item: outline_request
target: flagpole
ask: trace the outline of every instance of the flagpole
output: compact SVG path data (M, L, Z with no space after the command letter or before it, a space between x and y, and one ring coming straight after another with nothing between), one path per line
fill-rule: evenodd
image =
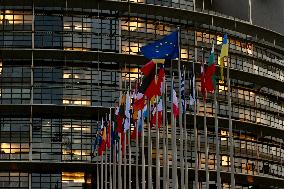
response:
M110 151L109 162L109 174L110 178L109 185L110 185L109 187L110 189L114 188L112 186L112 168L111 170L112 166L112 120L111 116L112 116L111 112L111 108L110 107L109 122L110 125L109 130L110 128L109 134L110 132L109 137L110 137L109 139L110 145L109 143L110 147Z
M121 134L119 131L119 140L120 140L117 145L118 145L118 155L119 153L118 162L118 189L122 189L122 176L121 172L122 160L122 156L121 141ZM122 72L121 70L119 77L120 75L119 80L120 91L119 106L120 106L122 102Z
M147 112L148 114L147 118L148 134L148 187L146 188L151 189L152 189L152 146L151 135L150 118L151 114L150 99L147 99L147 107L149 111Z
M105 172L105 182L104 180L105 184L105 189L108 189L107 180L108 182L108 178L107 174L108 176L107 172L108 168L107 170L108 165L107 156L108 149L107 148L107 143L106 144L105 151L105 169L104 174ZM106 128L106 135L107 137L108 129L108 125ZM108 117L106 113L106 122ZM109 139L106 138L106 143L107 142L107 140Z
M116 170L117 172L117 163L116 165L117 161L117 155L116 151L117 151L116 145L116 141L114 137L112 140L114 141L113 148L113 189L116 189L117 185L116 176L117 178ZM114 129L114 123L111 124L113 124L112 127L113 132L115 132Z
M158 118L158 96L156 96L156 177L155 175L156 179L156 189L160 189L160 161L159 144L159 135ZM156 65L156 76L157 74L157 63ZM157 79L157 77L155 78ZM157 82L157 80L155 81Z
M165 87L166 91L165 98L165 108L166 106L165 110L166 114L165 112L165 117L166 133L166 187L164 188L168 189L169 187L169 178L170 180L169 175L169 151L168 153L169 149L169 139L168 137L169 133L168 126L169 128L168 122L167 107L167 103L166 105L167 101L166 99L167 97L167 84L164 85L166 85Z
M228 92L228 107L229 113L229 139L230 151L230 155L231 173L231 189L235 189L235 182L234 171L235 173L234 164L234 148L233 133L232 128L231 109L232 109L231 104L231 86L230 82L229 71L230 67L228 59L227 60L227 74Z
M103 175L104 171L103 167L104 169L103 162L103 156L104 152L102 152L101 159L101 168L100 166L101 170L101 178L100 176L101 180L101 189L104 189L104 173ZM103 119L102 121L102 125L104 128L103 123Z
M139 162L139 142L138 138L139 136L138 134L139 130L138 132L139 122L141 120L137 120L136 127L136 134L135 132L136 138L136 174L135 172L136 176L136 189L137 189L141 188L139 186L139 170L138 168L139 164L138 160ZM139 113L137 114L139 114L141 110L137 112ZM138 115L138 118L139 119L142 119L140 118L139 117Z
M207 112L206 107L207 103L206 100L207 96L207 92L205 89L205 97L203 97L204 109L204 130L205 144L204 149L205 147L205 167L206 177L205 175L206 179L206 189L209 189L209 177L208 160L208 150L209 152L208 146L207 125ZM204 61L204 50L203 52L203 63Z
M145 184L146 186L145 171L145 152L144 147L145 149L145 145L144 134L145 136L144 129L144 120L143 113L144 107L142 111L141 111L142 127L141 145L142 153L142 158L141 156L142 162L142 189L145 189L146 188Z
M186 119L187 114L186 107L186 102L184 98L185 107L184 116L184 123L185 129L184 127L185 143L185 155L184 153L185 157L185 189L188 189L188 178L189 180L188 175L188 137ZM186 82L185 71L184 69L184 91L186 91L185 88L186 85L185 84ZM190 81L190 76L189 78L189 83Z
M96 162L96 169L97 175L96 173L97 179L97 188L99 189L100 187L100 182L99 173L98 160L99 159L97 158ZM98 136L98 130L96 136L97 138ZM96 148L95 146L96 152L97 150L97 146ZM97 156L98 157L98 152L97 152Z
M173 179L172 184L174 189L176 189L178 188L177 183L177 157L176 140L176 124L175 126L176 119L174 118L173 109L173 90L174 84L173 86L174 79L174 75L172 71L172 75L171 98L172 103L171 104L171 123L172 127L171 131L172 137L172 157L173 155L172 164L172 177Z
M181 55L181 30L179 26L178 29L178 43L179 51L178 64L178 68L179 86L179 120L180 138L181 136L180 143L180 163L181 181L181 188L184 188L184 163L183 146L183 135L182 114L182 107L181 90Z
M156 97L156 133L157 131L156 136L156 177L155 175L156 179L156 189L160 189L160 160L159 143L159 135L158 118L158 97Z
M217 169L217 189L221 189L221 183L220 170L221 172L220 165L220 157L219 140L219 136L218 119L218 109L217 94L217 90L219 90L219 88L217 88L218 89L214 91L214 95L215 109L215 126L216 142L216 161L217 167L216 165ZM219 87L219 85L217 86Z
M165 99L166 95L166 82L164 78L163 88L162 101L164 107L163 110L163 119L162 123L163 131L163 188L165 188L167 189L167 160L166 139L167 135L166 134L166 119L167 107Z
M197 100L196 96L199 96L197 95L198 94L194 95L194 139L194 145L195 163L195 182L195 189L198 189L199 184L198 177L199 164L198 157L198 138L197 121L197 115L196 117L197 109ZM194 79L195 79L195 64L197 61L197 48L195 48L195 62L193 62L193 75ZM195 92L196 87L196 83L195 80L194 80L193 84L194 88L194 94L196 91ZM195 31L195 46L197 46L196 33Z
M132 116L130 113L129 121L130 127L129 125L128 136L128 143L129 161L128 160L129 164L129 169L128 173L129 177L128 175L129 181L128 179L129 184L128 182L129 186L128 189L131 189L131 184L132 176L131 172L133 171L131 171L132 165L132 157L131 142L131 135L130 137L131 133L131 116ZM131 85L130 72L129 74L129 90L130 91L131 91ZM130 92L129 92L129 96L130 94ZM130 102L129 102L130 104L132 103ZM130 99L131 101L131 98Z
M138 119L136 123L136 134L135 132L136 136L136 189L137 189L141 188L139 186L139 168L138 170L139 162L139 139L138 141L139 134L138 136L139 128L139 124L141 117L139 119L139 115L141 110L139 111L138 112ZM138 87L137 87L139 83L140 77L139 72L138 74L138 78L136 84L135 91L136 89L135 94L137 91Z

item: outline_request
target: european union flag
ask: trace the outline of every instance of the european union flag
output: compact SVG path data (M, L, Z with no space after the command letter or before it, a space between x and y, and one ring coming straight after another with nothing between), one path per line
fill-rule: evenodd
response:
M179 54L178 39L178 32L176 31L167 36L166 36L160 40L153 43L149 44L145 46L140 49L142 54L147 58L150 59L173 59L178 58Z

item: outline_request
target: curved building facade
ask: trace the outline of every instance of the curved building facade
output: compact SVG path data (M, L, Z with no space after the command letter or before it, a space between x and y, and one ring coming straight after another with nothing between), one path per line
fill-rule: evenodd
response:
M121 176L116 172L119 161L113 161L113 155L109 151L102 161L93 148L97 132L101 125L101 119L107 114L113 114L121 93L134 88L135 81L140 75L140 69L148 60L141 55L140 47L162 38L180 27L181 37L181 61L186 73L191 72L191 65L195 64L197 105L195 117L192 107L187 107L183 129L176 128L178 188L182 188L184 182L185 188L206 188L206 174L205 165L208 163L209 186L215 189L217 177L215 120L214 115L216 111L219 130L221 188L231 188L231 169L230 152L233 157L235 188L243 189L254 188L284 188L284 146L284 35L269 28L254 24L253 10L251 4L247 5L249 11L238 18L220 13L224 8L213 1L181 0L142 0L120 1L36 0L30 1L0 0L0 155L0 188L119 188L119 181L123 188L140 187L145 183L148 189L150 179L155 189L157 187L156 180L160 181L160 188L174 188L172 175L173 156L170 117L167 125L158 130L160 135L157 140L157 130L152 128L150 136L145 121L144 126L144 143L132 141L126 145L126 156L122 159ZM225 68L229 65L231 84L231 117L229 121L228 90L227 82L219 82L217 86L217 109L215 105L214 96L209 94L206 103L206 116L208 147L208 161L205 157L204 106L200 84L200 66L203 59L208 60L212 41L215 45L216 62L219 62L223 33L228 33L229 45L229 56ZM167 92L170 92L171 77L169 65L166 65ZM189 76L185 78L186 100L189 100ZM157 174L156 152L160 153L160 174ZM163 165L167 165L169 176L163 175ZM232 145L230 141L229 126L232 122ZM176 60L173 60L173 72L177 74ZM145 166L143 166L142 155L145 151ZM152 177L148 180L150 166ZM283 31L278 25L277 31ZM142 174L145 169L145 181ZM171 99L167 100L169 108ZM158 140L160 145L156 150ZM149 145L152 150L148 153ZM187 167L187 171L181 166ZM163 161L166 156L167 162Z

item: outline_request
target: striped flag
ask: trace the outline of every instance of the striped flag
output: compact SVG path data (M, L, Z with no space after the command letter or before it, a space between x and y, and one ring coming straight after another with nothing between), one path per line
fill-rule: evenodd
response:
M177 117L179 113L179 109L177 96L176 92L174 88L174 87L173 85L172 91L173 97L172 101L173 105L173 110L174 118L176 118Z

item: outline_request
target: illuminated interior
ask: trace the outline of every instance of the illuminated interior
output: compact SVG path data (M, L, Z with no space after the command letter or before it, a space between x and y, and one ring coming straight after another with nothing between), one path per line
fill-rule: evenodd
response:
M84 183L85 181L84 176L85 176L84 172L62 172L62 182L65 183L71 183L69 182L73 183L71 182L76 183Z
M8 154L23 153L29 152L29 150L28 145L17 143L1 143L1 152L7 153Z
M89 100L84 100L80 99L82 100L67 99L63 99L63 104L66 105L78 105L87 106L91 106L91 101Z

